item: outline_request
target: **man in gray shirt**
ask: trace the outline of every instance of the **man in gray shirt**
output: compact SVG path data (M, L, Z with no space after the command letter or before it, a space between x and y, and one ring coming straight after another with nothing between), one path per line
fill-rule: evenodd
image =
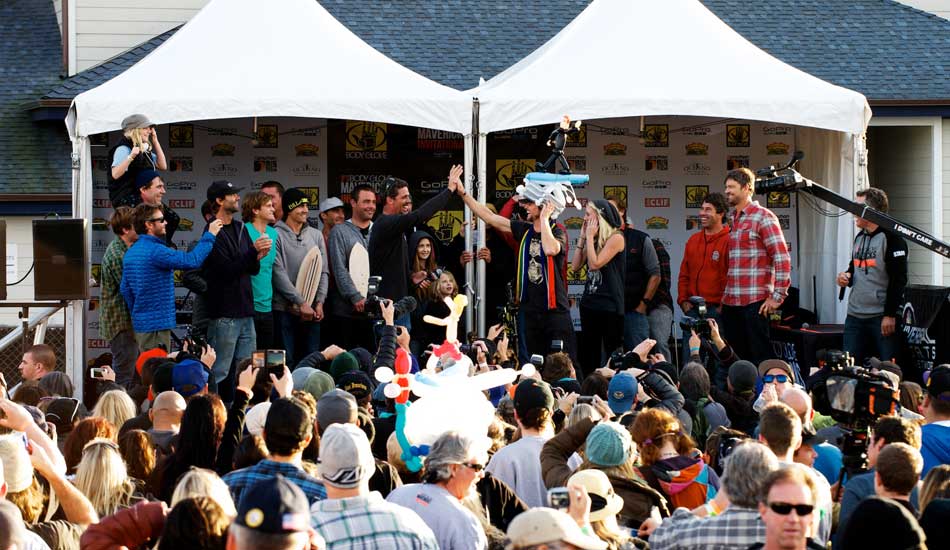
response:
M334 226L330 233L328 250L334 285L330 298L332 316L338 321L340 341L335 343L346 349L360 346L370 350L375 350L375 339L371 323L364 312L366 296L359 291L350 273L350 256L355 247L360 247L367 258L366 270L368 275L368 242L373 225L372 221L376 211L376 193L370 185L360 184L353 189L350 196L350 203L352 210L352 217L344 222Z
M885 231L875 224L860 217L855 217L855 224L860 230L854 241L852 260L847 270L838 274L836 283L841 287L851 287L843 339L844 351L851 352L856 364L861 365L867 357L876 357L882 360L894 360L897 351L896 320L899 316L903 291L907 283L907 247L903 239ZM856 202L867 205L881 212L888 212L888 198L884 191L871 187L857 192Z

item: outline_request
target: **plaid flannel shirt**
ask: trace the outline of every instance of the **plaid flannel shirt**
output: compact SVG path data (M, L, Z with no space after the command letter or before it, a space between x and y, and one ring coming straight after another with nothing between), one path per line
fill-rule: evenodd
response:
M325 538L327 550L360 550L368 548L438 550L439 544L432 531L415 512L407 508L385 501L379 493L374 491L366 495L341 499L322 500L311 506L311 526Z
M235 503L239 503L243 490L260 481L274 477L278 473L283 475L288 480L295 484L303 491L311 505L317 501L327 498L326 490L321 481L307 473L301 468L293 464L280 462L264 459L257 464L249 467L233 471L224 476L223 480L228 487Z
M728 250L728 267L726 287L723 296L722 304L732 306L744 306L767 299L774 291L786 297L790 282L791 258L777 217L769 210L760 206L757 201L753 201L744 209L734 214Z
M108 246L103 256L100 267L100 282L101 292L99 314L99 333L104 340L110 341L120 332L133 329L130 314L124 298L120 291L120 287L123 271L123 258L128 248L122 238L116 237Z
M757 543L765 542L766 528L758 511L754 509L731 506L718 516L706 518L699 518L684 508L677 508L671 517L664 520L650 537L650 548L656 550L744 550Z

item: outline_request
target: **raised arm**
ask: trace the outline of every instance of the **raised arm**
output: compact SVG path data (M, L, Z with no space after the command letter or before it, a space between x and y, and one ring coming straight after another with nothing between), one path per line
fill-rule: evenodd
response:
M466 206L470 208L475 215L493 228L507 233L511 233L511 227L510 220L494 213L484 205L478 202L459 185L457 192L461 197Z

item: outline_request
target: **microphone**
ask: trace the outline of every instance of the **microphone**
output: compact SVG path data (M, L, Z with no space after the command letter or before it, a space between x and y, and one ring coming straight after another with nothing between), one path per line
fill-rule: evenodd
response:
M418 306L417 300L411 296L406 296L395 302L393 306L394 310L394 319L397 319L416 310Z

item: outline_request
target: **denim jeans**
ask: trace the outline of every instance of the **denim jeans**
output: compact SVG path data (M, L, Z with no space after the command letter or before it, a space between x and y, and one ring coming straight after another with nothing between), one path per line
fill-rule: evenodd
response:
M631 311L624 314L624 335L623 339L624 351L630 351L650 335L650 324L647 316L634 311Z
M245 358L249 358L256 347L256 336L253 316L243 318L219 318L210 320L207 328L208 344L216 351L216 359L212 368L214 380L214 388L227 377L233 364Z
M669 361L673 363L668 345L672 330L673 313L669 306L665 305L659 305L648 312L647 316L650 332L650 337L657 341L651 353L660 353Z
M881 329L882 315L870 318L860 318L848 315L845 322L843 337L843 351L849 351L858 366L862 365L867 358L876 357L882 360L893 360L897 350L897 328L895 325L895 333L888 337L882 336Z
M112 367L116 374L116 378L115 382L119 385L130 390L137 375L135 365L139 353L139 348L135 338L135 335L131 329L127 329L117 333L110 342L110 350L113 356L113 360Z
M286 354L286 363L289 368L293 368L299 360L319 349L321 341L321 322L303 321L299 316L283 311L275 311L274 315ZM304 348L298 350L298 343Z

